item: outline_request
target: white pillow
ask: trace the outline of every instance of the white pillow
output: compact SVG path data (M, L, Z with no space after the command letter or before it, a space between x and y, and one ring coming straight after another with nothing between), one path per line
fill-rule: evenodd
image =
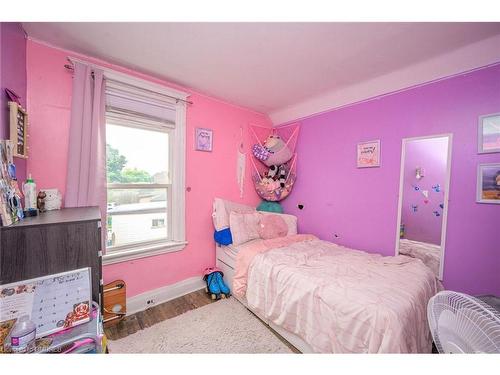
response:
M256 212L255 208L245 205L224 200L219 198L215 198L213 205L213 212L212 214L214 226L217 231L227 228L230 226L229 216L232 211L240 213L249 213Z
M258 231L258 226L260 222L261 215L259 212L249 213L239 213L234 211L229 214L230 229L232 237L233 243L236 246L254 239L260 238Z
M297 217L293 215L287 214L282 214L270 212L261 211L262 214L269 215L277 215L283 218L288 227L288 231L287 235L295 235L298 233L297 228Z

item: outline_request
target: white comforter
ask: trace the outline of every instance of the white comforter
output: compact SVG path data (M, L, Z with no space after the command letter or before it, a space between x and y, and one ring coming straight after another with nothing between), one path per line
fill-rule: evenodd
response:
M431 271L419 260L403 256L387 257L345 248L325 241L303 238L285 246L263 249L254 252L248 259L248 269L243 270L244 254L239 254L241 261L236 273L246 273L246 297L249 307L279 326L298 335L317 352L340 353L426 353L431 351L431 338L427 323L426 308L428 300L440 290L440 284Z

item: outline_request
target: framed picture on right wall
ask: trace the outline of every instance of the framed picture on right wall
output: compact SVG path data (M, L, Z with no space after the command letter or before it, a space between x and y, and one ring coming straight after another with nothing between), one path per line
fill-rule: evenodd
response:
M493 153L500 152L500 113L479 116L478 129L478 153Z
M500 163L493 163L489 164L479 164L477 174L477 203L485 203L500 204Z
M361 168L380 167L380 140L374 140L372 141L362 142L357 144L357 167Z

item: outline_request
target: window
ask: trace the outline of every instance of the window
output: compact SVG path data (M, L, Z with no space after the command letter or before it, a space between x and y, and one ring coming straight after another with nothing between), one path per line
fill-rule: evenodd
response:
M184 106L150 89L145 89L125 83L107 79L106 84L106 152L107 186L107 219L106 254L103 259L105 264L179 250L185 246L184 229L184 162L185 144L184 125L185 111Z
M119 125L115 124L112 119L107 119L106 128L107 174L108 232L108 252L113 251L113 247L118 247L156 241L165 241L171 239L168 225L164 225L164 230L160 231L152 230L151 221L161 218L164 223L170 220L168 196L171 188L169 177L169 142L170 136L168 131L160 131L141 128L136 128L134 124L123 122Z

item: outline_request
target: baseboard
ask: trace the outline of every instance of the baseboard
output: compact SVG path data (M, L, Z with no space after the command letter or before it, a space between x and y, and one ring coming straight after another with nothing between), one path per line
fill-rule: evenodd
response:
M183 280L177 283L169 285L143 293L129 298L127 298L127 316L147 309L154 306L204 288L205 284L201 276L198 276Z

